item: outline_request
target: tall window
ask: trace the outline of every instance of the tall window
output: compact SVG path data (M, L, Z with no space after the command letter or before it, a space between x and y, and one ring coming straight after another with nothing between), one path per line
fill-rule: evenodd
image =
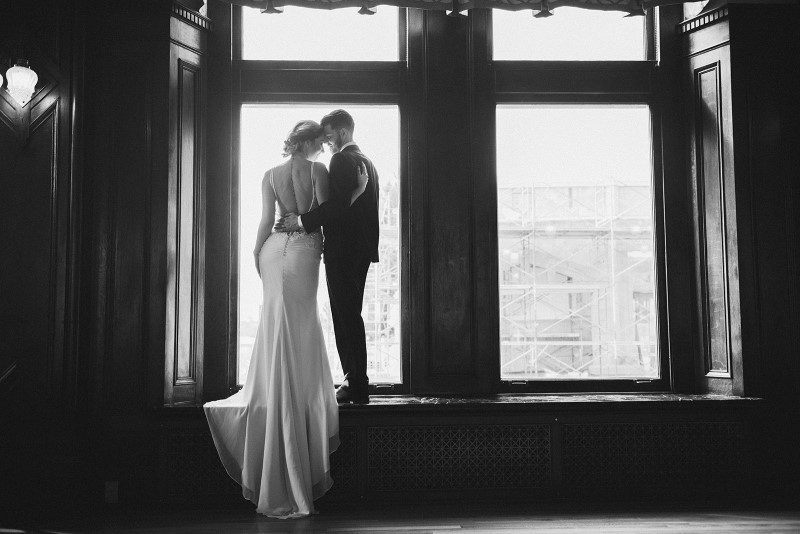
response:
M645 17L625 17L618 12L607 12L559 6L554 17L535 18L526 13L498 10L492 12L494 30L493 35L494 60L550 60L573 61L645 60L646 49Z
M349 110L356 120L355 139L380 171L381 262L372 265L366 287L363 312L368 342L368 372L374 392L412 393L510 391L653 391L669 389L669 362L666 299L664 179L656 147L660 142L659 64L655 59L654 15L626 18L622 13L557 7L553 18L532 18L530 13L480 9L470 13L469 24L454 23L442 13L380 6L374 16L359 15L355 9L314 10L288 7L278 16L247 8L234 8L233 34L239 47L233 53L231 86L236 102L234 143L239 155L237 172L238 226L238 318L230 322L238 334L229 338L237 357L229 359L228 381L244 382L263 296L251 253L261 209L260 183L266 170L279 163L283 138L298 120L320 118L337 107ZM322 264L318 299L334 380L342 380ZM453 287L470 293L464 295L428 285L438 276L453 276ZM458 238L462 257L438 243ZM486 378L480 385L473 384L472 375Z
M383 6L372 16L359 15L358 8L344 8L332 10L306 9L287 5L280 15L265 15L254 9L245 9L243 13L242 58L248 60L323 61L399 61L398 9Z
M240 385L245 380L257 327L262 299L260 281L254 267L251 252L261 212L261 181L266 170L284 161L280 156L284 138L297 121L307 119L318 121L332 109L343 108L351 113L355 122L354 139L377 167L380 178L380 262L371 265L366 284L362 314L365 323L368 357L368 372L372 385L403 383L401 328L401 268L400 251L401 229L401 169L400 115L396 96L382 94L385 104L368 95L360 96L367 78L385 79L385 72L399 67L399 9L382 7L375 16L365 17L353 9L325 10L286 8L283 14L271 16L245 7L241 20L242 56L245 60L267 60L256 62L239 62L241 85L239 192L239 230L238 331L236 380ZM337 382L343 378L335 340L325 277L325 268L322 262L318 292L319 310L332 371ZM332 155L326 149L318 160L328 166ZM341 101L336 99L336 92L347 94ZM348 26L348 32L336 32L342 26ZM362 46L365 39L370 41L370 47ZM330 84L337 73L340 81ZM363 61L364 67L352 66ZM358 76L351 75L354 67Z
M497 108L497 157L501 362L501 378L508 380L563 379L656 378L659 372L656 327L654 266L650 118L647 106L507 105ZM625 140L625 150L618 150L619 140ZM546 143L532 143L532 138Z
M537 18L500 10L492 11L494 68L496 75L496 132L500 377L512 391L515 385L558 384L549 388L586 389L636 389L641 384L664 384L665 370L660 352L658 314L659 309L654 178L652 112L652 17L625 17L619 13L559 7L553 17Z

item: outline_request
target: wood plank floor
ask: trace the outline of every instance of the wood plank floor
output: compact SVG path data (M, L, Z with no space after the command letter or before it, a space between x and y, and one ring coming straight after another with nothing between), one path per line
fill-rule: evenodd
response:
M532 506L471 505L393 505L381 508L338 510L328 509L310 518L285 521L267 518L248 510L187 510L171 512L116 512L92 518L36 520L0 520L0 534L19 534L28 533L51 534L114 533L127 534L184 534L309 533L445 534L468 533L606 534L691 533L800 533L800 511L774 510L682 510L678 508L669 511L649 510L596 510L586 511L564 510L538 511Z

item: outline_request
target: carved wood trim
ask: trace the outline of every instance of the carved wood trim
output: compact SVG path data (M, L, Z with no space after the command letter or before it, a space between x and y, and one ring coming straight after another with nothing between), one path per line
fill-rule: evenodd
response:
M23 106L19 106L16 102L12 102L13 98L2 93L8 93L5 91L0 91L0 118L0 122L4 123L16 134L17 138L21 144L26 143L30 132L30 109L32 105L32 101Z
M212 22L207 18L192 10L187 8L179 3L173 2L172 7L172 15L184 21L201 30L210 31L212 30Z
M729 279L726 208L725 167L722 155L723 132L722 121L723 107L721 91L721 63L718 61L695 69L695 100L697 104L695 128L695 137L697 144L697 156L698 219L701 263L699 280L701 293L701 315L704 352L704 369L706 376L730 377L730 352L731 348L730 329L730 310ZM724 316L717 318L722 321L720 336L714 336L712 298L711 276L721 276L722 292L721 296ZM722 265L713 264L709 256L714 252L708 249L715 244L710 242L708 224L713 216L719 225L719 246L718 255ZM713 117L704 117L706 108L713 103ZM713 95L707 95L713 102L704 97L704 89L713 91ZM718 209L709 209L709 202L718 202ZM706 140L714 141L714 146L707 146ZM721 267L721 273L711 273ZM715 176L708 175L708 171L715 172ZM716 193L714 198L707 197L712 193ZM703 80L712 75L712 80Z
M166 357L165 382L165 403L172 404L199 401L202 393L203 356L204 244L204 114L203 63L200 55L174 44L171 48L170 99L170 163L169 167L167 248L168 259Z
M191 138L193 143L193 156L191 176L184 176L182 146L177 149L178 162L176 179L177 183L175 201L177 213L176 241L177 239L175 301L176 329L188 328L189 341L188 356L188 374L184 376L178 375L180 350L179 345L179 336L175 335L175 366L174 385L197 384L197 363L196 352L198 348L196 343L197 321L196 299L197 295L197 252L196 247L198 239L195 225L198 215L197 195L198 175L198 123L199 83L200 67L179 58L178 63L178 97L177 108L178 118L177 125L178 129L177 138L180 144L187 137ZM189 302L185 302L181 297L181 285L187 281L180 278L182 258L181 247L185 230L182 223L182 215L184 188L184 182L187 178L191 180L192 192L192 215L191 240L192 246L191 257L190 296ZM192 73L192 85L189 89L192 94L192 116L191 131L184 131L184 111L186 83L186 73ZM189 325L180 325L180 312L183 305L188 305L190 309Z
M715 23L725 18L729 15L729 10L727 6L723 6L707 13L701 14L691 19L684 21L680 24L681 33L687 33Z
M60 193L59 184L59 112L59 101L55 100L38 118L31 126L30 134L34 133L45 123L52 120L50 163L51 167L50 174L50 254L48 272L48 318L46 375L48 396L52 396L53 386L61 382L61 378L56 371L55 357L64 355L55 355L56 339L59 329L64 327L56 316L58 307L56 302L58 285L57 276L59 259L59 218L58 214Z

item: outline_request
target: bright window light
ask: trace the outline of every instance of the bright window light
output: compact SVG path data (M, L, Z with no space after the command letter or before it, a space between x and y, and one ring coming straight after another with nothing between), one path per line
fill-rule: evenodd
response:
M357 8L344 8L329 10L286 6L282 14L263 14L257 9L243 8L242 57L247 60L353 61L399 61L399 8L378 5L375 15L360 15Z
M532 380L651 379L659 377L658 327L655 278L650 120L648 106L528 105L502 105L497 107L497 159L501 377L505 380Z
M554 16L543 18L534 18L530 11L515 11L493 10L493 52L495 60L584 60L591 61L614 60L645 60L645 17L626 17L622 12L592 10L568 7L559 7L553 10Z
M241 385L245 381L256 333L262 300L262 286L254 265L252 251L261 214L261 180L268 169L284 161L281 152L286 135L299 120L310 119L318 122L329 111L339 108L347 109L355 120L354 138L361 148L372 160L380 176L380 262L371 265L366 285L362 315L365 321L368 355L368 373L371 383L402 383L400 293L400 256L399 111L397 105L327 105L243 105L241 113L241 147L239 201L240 212L239 235L239 299L238 380ZM323 262L321 263L318 303L329 359L335 382L341 382L343 376L335 342ZM326 148L318 160L328 166L331 155Z

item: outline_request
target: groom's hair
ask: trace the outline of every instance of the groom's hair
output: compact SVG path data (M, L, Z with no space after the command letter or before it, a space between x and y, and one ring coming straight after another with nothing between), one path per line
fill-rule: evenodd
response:
M327 114L321 119L320 124L323 128L328 125L335 130L342 128L346 128L352 132L354 129L354 121L351 115L346 111L342 109L337 109Z

